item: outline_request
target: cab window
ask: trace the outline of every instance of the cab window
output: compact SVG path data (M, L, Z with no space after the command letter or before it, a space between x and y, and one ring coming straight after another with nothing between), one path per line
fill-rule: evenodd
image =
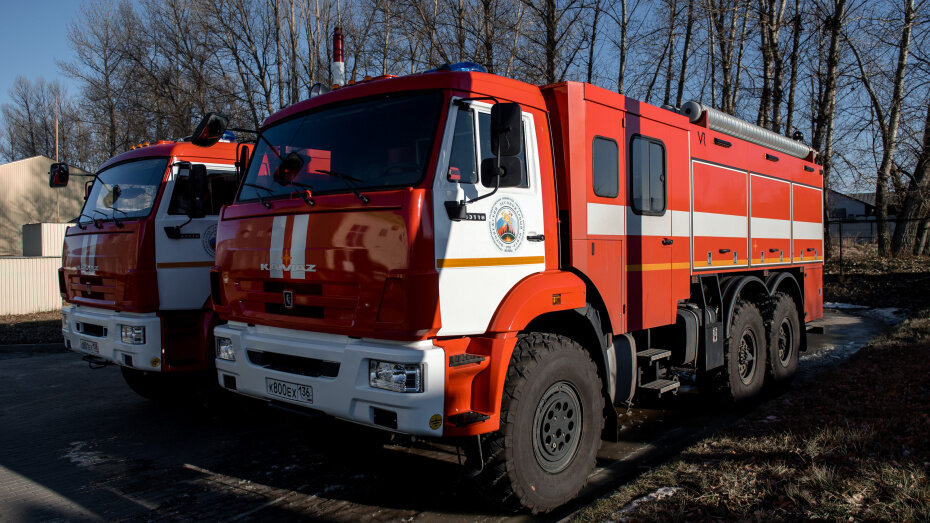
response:
M663 215L666 209L666 151L663 143L658 139L637 135L631 139L630 156L630 195L632 207L635 213L647 215Z
M234 171L208 171L207 190L207 197L205 201L204 211L206 215L218 215L221 207L232 203L238 187L238 180ZM188 176L178 176L175 181L171 199L168 210L168 215L187 215L189 206L188 185Z

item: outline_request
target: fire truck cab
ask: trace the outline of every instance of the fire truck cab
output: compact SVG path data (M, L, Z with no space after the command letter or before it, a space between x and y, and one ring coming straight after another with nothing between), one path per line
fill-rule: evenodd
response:
M213 374L212 328L220 322L210 307L209 267L213 266L217 220L221 206L232 201L239 183L235 164L240 146L228 139L206 149L187 142L162 141L140 145L105 162L87 185L85 205L75 225L67 229L59 274L60 293L67 304L62 308L62 331L67 348L82 355L94 368L117 364L129 386L138 393L153 400L184 393L175 389L205 373ZM54 187L68 184L68 167L64 164L53 164L49 183Z
M518 502L535 512L551 510L575 496L592 470L600 440L617 437L617 407L638 398L676 392L686 375L727 402L752 398L765 382L790 379L804 344L804 322L821 316L822 210L821 173L808 146L693 103L679 110L662 109L588 84L565 82L541 88L465 66L398 78L383 78L338 89L284 109L266 120L235 203L223 209L217 234L216 266L211 273L214 307L228 323L215 328L218 381L224 388L284 405L312 409L366 425L419 436L457 437L469 454L467 466L492 495Z

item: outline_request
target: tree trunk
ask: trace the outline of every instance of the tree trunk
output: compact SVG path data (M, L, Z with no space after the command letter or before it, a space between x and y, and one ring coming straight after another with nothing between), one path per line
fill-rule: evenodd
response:
M925 216L927 210L928 188L930 184L930 106L928 106L924 125L922 147L898 215L894 234L891 243L891 251L893 256L897 256L905 251L915 247L915 241L920 219Z
M801 25L800 0L795 0L795 15L793 23L792 40L792 51L790 59L791 64L790 68L789 87L786 115L785 135L790 136L793 134L793 120L795 107L795 100L798 72Z
M687 74L687 66L689 55L694 22L694 0L688 0L688 12L687 16L685 38L684 40L679 75L675 107L681 108L683 101L684 86Z

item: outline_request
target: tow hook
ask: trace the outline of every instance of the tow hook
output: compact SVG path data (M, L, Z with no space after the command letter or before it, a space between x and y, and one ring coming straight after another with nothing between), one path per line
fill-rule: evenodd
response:
M83 355L82 360L86 361L91 369L100 369L112 364L114 364L98 356L90 355Z

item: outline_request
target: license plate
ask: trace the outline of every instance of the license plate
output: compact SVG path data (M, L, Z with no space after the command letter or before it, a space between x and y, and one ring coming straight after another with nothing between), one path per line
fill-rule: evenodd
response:
M312 404L313 400L312 386L300 385L266 377L266 392L272 396L303 403Z
M92 341L82 340L80 347L81 351L95 354L99 354L99 350L98 343Z

